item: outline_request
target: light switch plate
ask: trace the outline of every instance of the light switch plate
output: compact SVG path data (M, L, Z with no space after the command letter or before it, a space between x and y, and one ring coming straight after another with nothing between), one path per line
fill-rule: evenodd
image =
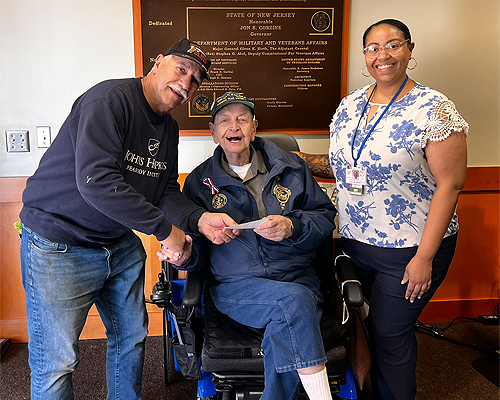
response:
M37 139L37 144L38 148L46 148L50 147L51 141L51 133L50 126L38 126L36 127Z

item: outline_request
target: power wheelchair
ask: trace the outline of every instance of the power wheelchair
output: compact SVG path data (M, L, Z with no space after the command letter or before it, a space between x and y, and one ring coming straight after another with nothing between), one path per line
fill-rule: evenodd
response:
M264 331L242 325L217 310L207 289L213 281L208 266L202 271L188 272L184 281L176 279L179 272L167 263L163 263L158 282L154 287L150 300L163 310L164 365L165 383L168 384L168 367L170 360L174 358L176 371L182 372L185 377L198 380L198 399L247 400L259 399L264 385L264 366L261 345ZM347 255L335 254L334 237L330 236L316 248L317 257L313 267L320 280L324 301L321 328L327 359L327 370L332 394L337 394L337 398L356 399L356 388L352 372L349 367L347 349L350 339L347 333L347 307L361 307L364 302L361 286L356 275L354 265ZM293 135L277 132L260 132L258 136L268 139L281 148L290 151L299 151L299 146ZM308 398L302 391L298 398Z
M198 380L198 398L204 398L228 400L251 400L260 398L264 385L263 353L260 346L263 335L263 330L251 328L240 324L218 311L212 301L208 289L213 280L208 267L201 271L188 272L185 280L174 279L178 272L165 262L151 296L151 301L164 310L164 336L165 382L168 383L168 364L175 352L175 369L189 379ZM356 399L356 387L348 363L347 349L349 342L346 326L342 321L343 307L361 307L363 303L363 295L350 258L344 255L339 255L334 259L334 249L333 238L329 237L316 248L317 258L313 266L321 282L324 299L321 327L325 349L328 361L327 368L331 391L339 398ZM308 398L304 393L300 393L299 398Z

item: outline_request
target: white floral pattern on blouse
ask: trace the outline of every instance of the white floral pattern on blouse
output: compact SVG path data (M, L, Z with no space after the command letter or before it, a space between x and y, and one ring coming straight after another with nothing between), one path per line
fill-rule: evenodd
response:
M424 152L427 140L435 141L444 140L454 132L468 132L469 126L456 110L455 105L442 94L416 82L414 88L401 99L393 103L367 140L356 166L366 168L368 179L361 196L351 195L346 180L346 168L354 162L352 153L357 154L362 142L387 105L379 104L375 115L366 123L370 105L362 112L367 100L368 85L354 91L342 100L333 117L330 127L330 144L329 155L337 183L337 207L339 211L339 222L338 233L342 236L380 247L413 247L420 243L432 196L436 188L435 180L429 169ZM458 220L455 214L444 237L454 234L458 231ZM361 117L358 132L354 134ZM351 149L353 137L355 146Z

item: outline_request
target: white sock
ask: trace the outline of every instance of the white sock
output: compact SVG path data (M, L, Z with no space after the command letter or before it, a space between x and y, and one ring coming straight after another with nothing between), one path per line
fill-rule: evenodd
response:
M305 390L310 400L332 400L332 399L326 368L323 369L323 370L317 373L308 375L303 374L299 374L300 379Z

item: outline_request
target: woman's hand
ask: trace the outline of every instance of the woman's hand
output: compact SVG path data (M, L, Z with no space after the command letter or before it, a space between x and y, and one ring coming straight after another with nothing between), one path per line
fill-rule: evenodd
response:
M432 282L432 260L427 261L420 259L415 255L410 261L406 267L401 284L408 284L404 299L409 299L412 304L416 298L419 299L429 290Z

